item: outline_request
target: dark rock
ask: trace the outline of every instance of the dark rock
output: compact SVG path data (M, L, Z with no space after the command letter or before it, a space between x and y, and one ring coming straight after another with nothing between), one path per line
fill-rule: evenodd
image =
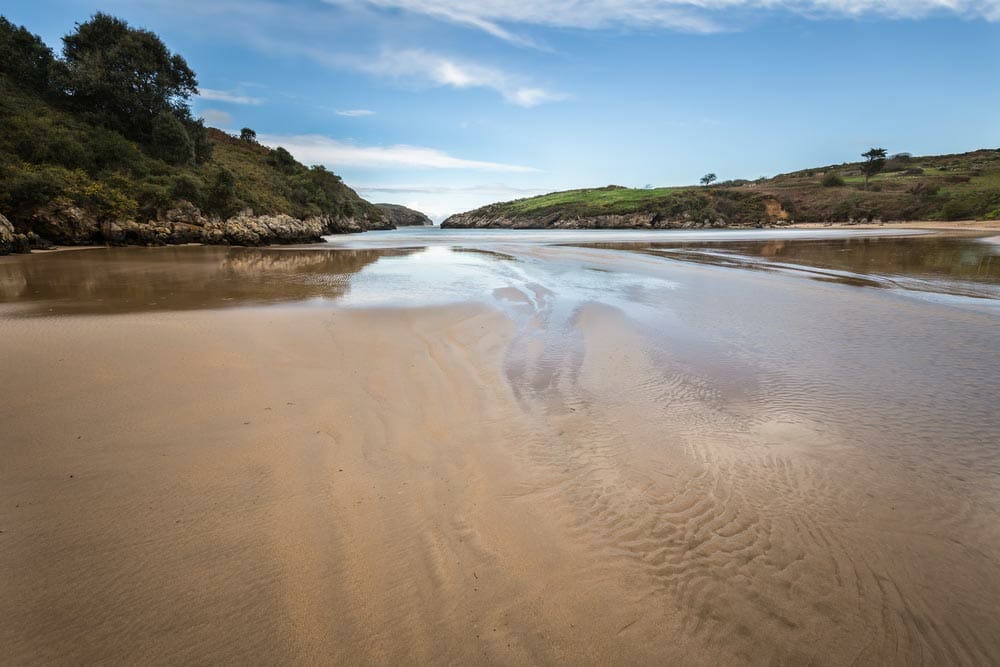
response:
M380 203L375 205L384 212L390 222L397 227L408 226L428 226L433 225L432 220L426 215L418 211L400 205Z

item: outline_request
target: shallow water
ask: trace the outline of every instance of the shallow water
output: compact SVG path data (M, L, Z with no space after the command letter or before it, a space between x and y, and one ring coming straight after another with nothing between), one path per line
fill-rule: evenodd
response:
M994 612L1000 591L1000 287L997 244L974 236L893 236L868 232L458 232L408 230L337 238L330 245L304 248L181 248L92 250L0 259L0 319L157 312L279 305L357 312L412 312L473 301L499 311L512 326L501 338L500 366L514 401L483 420L508 424L500 440L472 440L517 461L524 478L510 496L566 519L567 550L586 556L596 569L579 572L573 612L602 617L588 587L619 586L628 594L604 602L644 614L594 642L592 658L623 650L636 660L789 662L986 664L1000 659L1000 624ZM461 357L464 349L437 323L441 346ZM545 582L521 582L525 598L541 599ZM441 373L440 350L413 358ZM391 402L379 420L424 437L414 424L393 425ZM625 629L645 638L622 648L617 642ZM408 381L403 372L372 395ZM448 508L445 517L470 516L474 510ZM447 423L424 438L431 442L448 432ZM427 623L417 612L400 627Z
M605 302L626 291L663 288L647 269L649 256L664 258L657 272L677 272L676 261L712 264L721 267L776 271L817 280L864 287L906 290L924 298L979 297L987 308L1000 299L1000 245L974 236L903 235L889 230L850 231L832 230L698 231L693 232L446 230L424 228L331 237L329 244L286 248L167 247L93 249L0 258L0 303L14 305L14 312L29 315L87 314L183 310L275 304L418 306L493 299L493 291L534 281L572 293L580 303L590 300ZM543 261L533 255L544 249ZM618 305L634 300L628 294Z

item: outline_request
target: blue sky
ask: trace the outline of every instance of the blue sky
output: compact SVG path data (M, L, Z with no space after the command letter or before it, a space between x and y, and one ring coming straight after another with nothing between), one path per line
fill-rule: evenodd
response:
M108 0L7 0L1 12L59 49L61 36L95 12L104 11L156 32L197 71L202 93L192 107L212 125L231 130L251 126L265 143L284 146L305 163L324 163L369 200L403 203L437 218L486 203L561 189L618 184L634 187L689 184L710 170L723 178L753 178L806 167L852 160L873 144L922 155L1000 146L1000 0L480 0Z

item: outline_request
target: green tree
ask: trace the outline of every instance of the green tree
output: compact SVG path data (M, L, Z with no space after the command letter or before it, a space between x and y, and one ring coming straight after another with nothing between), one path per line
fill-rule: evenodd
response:
M293 174L300 170L300 166L291 154L287 150L282 147L277 147L268 153L267 161L270 165L287 174Z
M41 93L48 92L50 75L55 62L51 49L38 37L22 27L16 26L0 15L0 72L8 76L10 80L19 85Z
M228 218L235 214L241 205L236 194L236 178L232 171L224 167L219 167L210 183L205 196L205 212L216 214L223 218Z
M169 111L161 111L153 120L150 151L155 156L171 164L180 165L193 163L195 157L194 145L181 120Z
M862 163L861 170L864 176L864 188L867 192L870 178L882 171L886 163L887 157L887 150L883 148L872 148L861 156L866 160Z
M195 119L186 113L181 119L190 138L193 144L195 162L200 165L205 163L211 160L213 144L209 141L203 118L199 118Z
M255 143L256 141L257 135L255 131L248 127L243 127L240 134L240 139L245 142L250 143Z
M154 120L163 112L176 112L181 118L187 115L187 100L197 92L197 81L194 73L180 55L172 54L157 35L149 31L130 27L126 21L98 12L88 22L77 24L76 31L63 38L64 65L61 77L61 86L71 106L90 115L103 124L135 140L146 141L151 137Z
M700 181L703 186L707 186L716 181L718 176L714 173L708 173L701 178Z

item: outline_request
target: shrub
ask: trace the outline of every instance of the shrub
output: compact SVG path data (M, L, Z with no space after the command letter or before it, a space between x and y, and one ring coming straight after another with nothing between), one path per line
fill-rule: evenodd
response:
M138 211L141 216L146 219L154 219L158 217L160 212L170 207L172 201L172 197L168 189L164 186L153 183L145 183L136 188L136 197L138 205Z
M969 202L959 199L951 199L944 204L942 211L942 217L946 220L958 220L973 218L973 212Z
M169 191L171 198L175 200L182 199L197 205L201 203L204 185L201 180L193 176L186 174L178 174L170 179Z
M236 179L234 174L224 167L219 167L214 174L205 196L204 208L206 212L216 214L223 218L227 218L235 214L242 205L236 195Z
M104 183L94 182L83 188L79 195L80 203L84 204L98 219L120 219L134 217L138 210L138 204L135 199L129 197L119 190Z
M193 163L195 155L194 145L183 124L173 113L164 111L156 115L153 122L150 152L155 156L170 164L180 165Z
M285 149L281 147L277 147L270 152L267 158L267 163L273 167L284 173L289 174L295 173L299 165L291 154Z
M29 166L10 177L0 180L0 189L12 212L25 214L56 199L67 196L72 193L83 177L81 173L75 173L61 167L45 165L47 166Z
M822 186L827 187L841 187L845 185L844 179L835 172L828 172L821 181Z

